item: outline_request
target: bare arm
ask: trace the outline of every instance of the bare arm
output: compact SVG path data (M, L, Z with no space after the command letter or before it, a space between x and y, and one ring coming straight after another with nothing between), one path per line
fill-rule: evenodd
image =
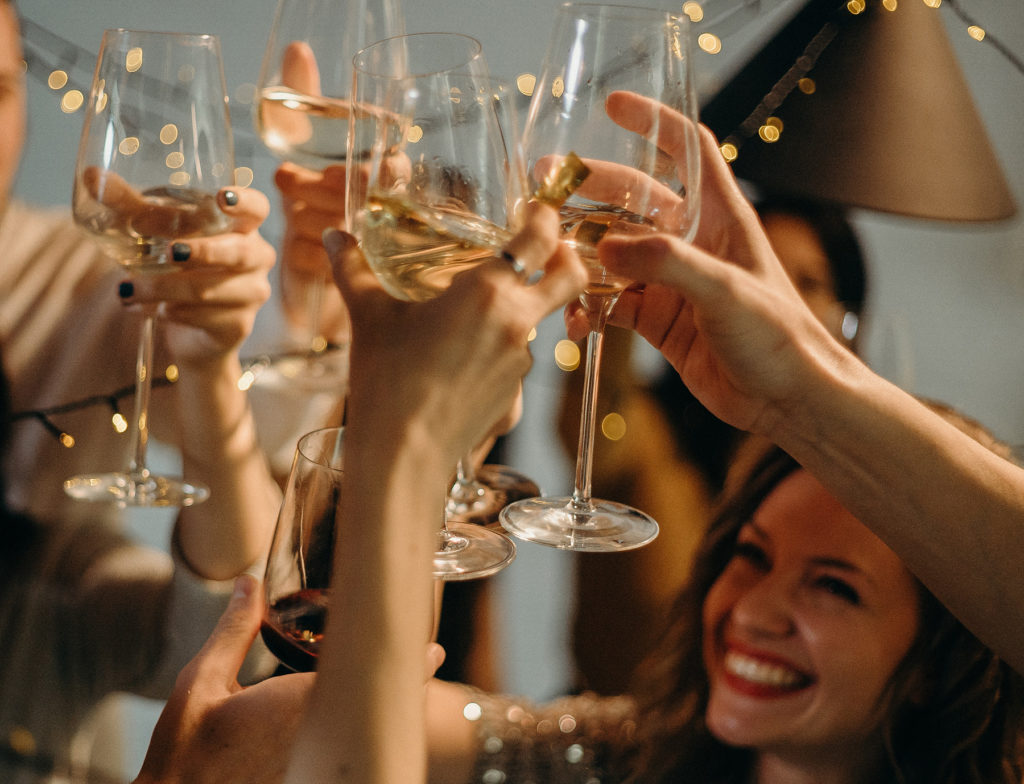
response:
M241 372L237 349L250 333L257 311L270 295L268 276L274 262L274 251L256 232L268 212L268 203L263 194L252 190L237 190L238 204L228 204L222 191L218 203L234 222L229 234L190 239L179 244L179 255L188 258L172 261L176 271L160 275L137 275L132 279L133 293L124 304L164 302L163 328L181 375L175 387L180 426L179 439L187 475L209 484L211 496L206 502L181 510L175 532L185 561L202 576L214 579L229 579L265 556L279 504L279 492L260 449L246 394L237 387Z
M433 587L430 556L441 517L447 481L461 452L482 440L511 406L531 362L526 340L529 330L544 316L577 295L585 280L581 262L557 244L556 215L547 208L537 208L532 215L532 234L518 237L512 252L535 270L546 265L546 274L536 286L523 286L503 260L490 261L458 277L448 292L427 303L403 303L389 297L376 282L349 236L333 234L327 246L335 260L335 276L351 312L353 329L351 384L341 505L342 519L351 521L338 540L334 573L346 575L344 589L333 600L319 677L292 756L286 782L357 782L361 784L426 781L427 771L426 695L421 662L430 631ZM473 763L470 739L445 751L452 775ZM431 712L430 738L444 737L450 711ZM346 710L336 709L343 698Z
M600 246L603 261L615 271L647 284L644 290L625 293L612 321L635 329L664 353L696 396L715 414L732 425L772 438L823 481L842 503L887 541L929 587L982 639L1020 670L1024 670L1024 577L1015 555L1024 549L1024 472L973 441L904 392L877 376L829 336L800 299L770 248L752 207L745 201L710 133L702 132L704 206L699 235L692 245L667 236L638 239L609 238ZM582 314L571 309L566 316L572 335L583 332Z

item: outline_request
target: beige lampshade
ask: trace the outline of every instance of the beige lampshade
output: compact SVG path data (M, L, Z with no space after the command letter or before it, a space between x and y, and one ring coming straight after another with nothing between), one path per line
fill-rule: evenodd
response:
M737 175L767 190L815 198L846 205L914 217L948 221L994 221L1014 216L1016 206L937 10L917 0L882 3L869 0L863 12L852 14L845 0L811 0L702 109L702 119L720 138Z

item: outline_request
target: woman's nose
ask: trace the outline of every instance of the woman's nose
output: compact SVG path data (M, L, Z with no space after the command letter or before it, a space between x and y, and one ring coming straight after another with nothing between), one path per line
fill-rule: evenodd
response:
M783 636L792 632L794 628L794 588L778 576L767 574L747 586L734 603L731 614L734 624L750 632L766 635Z

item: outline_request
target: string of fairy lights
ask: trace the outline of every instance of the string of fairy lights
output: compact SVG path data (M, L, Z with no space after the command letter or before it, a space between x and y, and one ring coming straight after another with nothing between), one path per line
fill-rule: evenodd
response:
M72 116L83 106L96 55L29 18L21 16L26 74L43 83L55 94L61 112ZM694 0L686 0L681 9L694 25L696 43L703 52L713 55L723 52L723 40L761 10L761 0L741 0L717 15L706 14L704 6ZM120 402L134 394L134 386L126 386L106 394L95 395L51 407L14 412L13 420L36 420L63 445L71 449L75 444L74 436L60 428L56 422L62 415L94 407L110 408L112 427L118 432L125 432L129 425L120 410ZM766 143L777 140L782 130L770 115L771 106L777 106L793 89L813 93L813 80L809 75L817 56L830 40L825 36L813 40L772 92L747 118L761 118L755 131ZM922 2L932 8L949 7L971 39L990 45L1020 72L1024 74L1024 61L965 10L960 0L877 0L885 11L896 12L899 3ZM261 146L251 122L252 104L256 96L255 84L241 85L229 100L229 110L236 137L236 158L243 163L251 160ZM557 342L554 351L554 362L563 371L574 371L580 364L579 346L567 340ZM262 355L245 363L239 386L244 390L256 383L261 371L280 357ZM610 414L601 427L606 438L620 438L624 432L624 422L619 414ZM174 384L178 371L172 364L152 384L157 388ZM243 187L252 182L253 173L249 165L236 166L236 182ZM521 74L516 81L521 93L529 96L536 81L531 74ZM846 0L845 10L853 15L865 13L868 0ZM721 151L728 161L734 159L738 150L726 142Z

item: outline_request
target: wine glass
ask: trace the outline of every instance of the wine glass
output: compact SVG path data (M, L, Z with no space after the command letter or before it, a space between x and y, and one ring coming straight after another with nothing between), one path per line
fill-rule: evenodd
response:
M325 428L304 435L297 443L266 565L264 582L266 606L261 626L261 635L267 647L283 664L295 671L315 670L326 617L337 521L336 514L343 469L343 428Z
M573 495L518 500L501 511L501 521L506 530L522 539L565 549L589 551L620 551L642 546L657 537L658 525L649 515L626 505L591 497L591 475L595 428L594 418L604 325L613 305L630 282L608 272L597 261L596 246L602 236L667 231L690 240L696 230L699 207L699 168L695 97L686 17L655 9L609 5L566 3L559 10L542 70L535 86L523 138L529 174L540 179L553 163L573 152L591 171L589 177L567 200L561 209L563 235L589 267L590 281L580 299L590 317L583 405ZM663 106L684 116L684 138L674 140L675 160L658 147ZM642 95L631 109L630 126L643 132L624 128L609 118L607 101Z
M447 289L456 274L494 256L510 237L526 193L526 179L515 138L514 91L490 78L479 42L467 36L451 33L422 33L390 38L367 47L354 58L354 105L349 134L350 149L368 150L361 168L349 167L347 210L351 232L357 236L369 265L388 292L400 299L419 301L431 299ZM516 546L502 532L448 520L441 529L433 566L442 579L465 579L493 573L513 560Z
M541 489L532 479L509 466L498 464L485 464L477 468L472 454L467 454L458 462L455 479L448 493L446 505L446 517L448 521L481 525L503 531L499 518L500 510L514 501L537 496Z
M346 163L347 149L349 93L352 82L352 57L367 44L405 31L399 0L279 0L266 46L257 87L258 101L254 124L266 147L280 159L314 170ZM347 347L332 344L324 334L323 313L324 298L331 295L328 285L329 272L326 262L303 286L307 334L289 351L285 351L260 373L260 384L280 383L312 390L335 390L345 382L347 370Z
M147 274L168 273L166 248L171 240L222 233L229 222L216 203L217 190L234 182L233 148L219 40L211 35L146 32L117 29L104 32L86 111L74 176L73 213L75 221L97 240L105 252L132 272ZM146 465L154 335L158 306L145 310L137 355L134 411L130 424L130 455L124 471L73 476L64 483L66 492L77 499L115 500L122 505L140 506L191 505L207 498L207 487L152 473Z

